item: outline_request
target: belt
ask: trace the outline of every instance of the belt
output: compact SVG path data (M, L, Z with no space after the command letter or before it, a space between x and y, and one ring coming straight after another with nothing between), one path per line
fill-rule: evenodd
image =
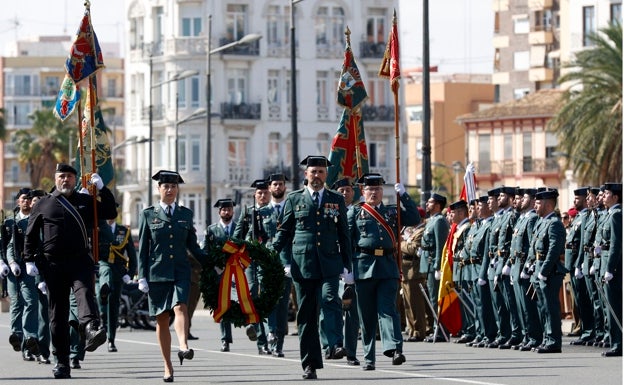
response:
M421 246L421 249L425 251L433 251L434 249L435 248L431 246L429 247L425 247Z
M543 255L540 253L536 253L536 260L543 260L543 257L542 259Z
M481 259L477 258L471 258L465 262L468 264L476 264L481 263Z
M359 252L365 254L377 256L382 256L394 253L394 248L378 248L374 249L368 248L364 248L356 247L356 252Z
M577 250L578 246L574 243L566 243L565 245L565 249L573 250Z

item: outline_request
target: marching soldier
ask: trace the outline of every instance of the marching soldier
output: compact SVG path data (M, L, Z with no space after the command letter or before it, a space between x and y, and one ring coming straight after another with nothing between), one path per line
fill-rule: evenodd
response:
M378 323L384 355L392 358L392 365L401 365L406 359L402 352L403 343L399 315L396 306L396 299L400 274L395 256L398 233L397 222L398 208L394 205L386 206L382 203L384 179L378 174L366 174L357 182L363 185L363 194L365 202L349 211L348 220L352 242L355 248L353 271L358 301L358 308L360 312L365 363L362 370L375 370L375 338ZM395 188L405 209L401 211L401 223L411 227L421 222L418 210L401 183L396 183Z
M605 183L603 202L608 211L602 227L602 241L600 245L601 265L600 274L603 280L603 290L608 313L607 324L611 341L611 349L601 354L606 357L622 356L622 237L622 214L621 210L622 196L622 183Z
M207 230L203 244L204 251L208 251L208 245L212 243L220 243L230 239L237 225L235 221L233 221L234 208L236 204L232 199L219 199L214 205L213 207L218 208L219 221L210 225ZM219 323L221 335L221 352L230 352L230 344L233 343L232 334L232 327L230 322L223 320Z

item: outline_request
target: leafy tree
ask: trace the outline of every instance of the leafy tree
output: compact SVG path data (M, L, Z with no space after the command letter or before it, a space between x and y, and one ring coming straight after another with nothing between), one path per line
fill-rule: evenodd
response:
M564 92L562 108L550 122L549 128L557 132L560 140L559 150L567 155L568 167L572 167L581 184L597 185L604 182L622 180L622 29L621 23L617 22L589 37L593 44L592 48L578 52L574 60L566 66L570 71L561 77L559 82L570 87Z
M54 175L56 163L67 163L69 157L68 153L70 138L74 131L76 124L74 118L63 123L55 117L50 109L34 111L29 117L33 122L32 128L28 129L19 130L14 134L13 138L20 163L28 167L31 185L37 188L49 187L41 185L44 178L49 178Z

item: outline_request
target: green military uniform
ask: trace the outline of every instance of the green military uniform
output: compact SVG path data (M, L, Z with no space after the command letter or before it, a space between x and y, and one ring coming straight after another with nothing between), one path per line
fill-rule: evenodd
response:
M535 272L533 276L533 283L536 288L538 300L538 304L541 308L542 319L544 330L544 337L541 347L536 348L537 353L551 353L561 352L562 335L561 324L561 315L559 294L566 271L559 258L565 251L565 229L560 219L552 212L541 218L536 226L529 253L535 257ZM558 195L557 190L547 190L536 193L536 200L556 199Z
M479 230L480 224L480 220L476 219L470 225L467 231L463 247L459 253L458 258L459 271L458 273L459 285L458 289L463 297L464 301L469 305L473 315L469 314L462 303L462 323L463 335L455 342L460 343L468 343L474 341L476 337L480 335L479 330L480 326L477 314L477 302L474 301L474 293L477 289L475 283L477 275L475 269L475 265L470 262L470 253L475 237Z
M351 272L351 259L352 249L347 222L347 215L343 196L333 191L324 188L313 192L311 186L288 193L284 206L283 219L272 247L280 253L287 245L292 245L291 273L297 295L298 310L297 317L301 360L305 378L316 378L316 370L323 367L318 321L321 297L333 310L334 314L341 314L341 301L338 295L339 279L345 268ZM301 163L309 168L318 167L326 167L331 164L323 157L308 157ZM334 321L333 330L342 330L342 316ZM313 197L314 192L318 193L318 207Z
M110 225L102 220L99 225L99 274L98 285L100 312L103 318L107 333L109 345L109 351L116 351L115 340L118 323L121 291L124 283L124 275L127 282L137 273L137 258L133 239L129 228L119 224Z
M351 209L348 216L349 229L355 252L353 262L353 270L356 288L358 309L360 314L362 334L362 342L366 364L375 365L375 339L378 324L383 348L383 354L388 357L393 357L393 364L400 364L406 359L401 355L403 343L399 315L396 304L400 274L396 259L396 244L392 242L398 237L397 218L397 207L393 205L386 206L382 203L376 208L364 203ZM406 192L399 197L404 208L401 212L401 224L407 226L417 225L421 220L416 205ZM367 174L358 181L366 186L380 186L384 183L380 175ZM376 217L365 209L364 205L380 216ZM389 228L393 234L387 233Z
M604 352L602 356L622 356L622 331L621 327L622 313L622 212L621 205L622 183L605 183L604 189L619 197L617 202L609 206L604 223L601 229L602 240L600 245L601 264L600 275L604 281L603 287L606 298L608 308L607 313L607 325L610 337L611 350Z
M10 292L19 293L15 286L15 279L13 274L8 267L7 252L8 247L11 240L14 227L14 218L7 218L3 221L0 235L1 239L0 249L1 253L1 258L5 268L5 273L3 273L3 296L11 296ZM9 325L11 333L9 337L9 342L15 351L20 351L23 338L22 323L21 315L22 315L23 302L20 296L11 300L9 309L10 317L10 321ZM9 286L13 287L9 291Z
M464 271L462 261L462 254L468 243L469 239L469 234L472 228L470 218L466 216L456 227L451 245L453 260L452 269L453 267L453 281L460 299L461 329L456 343L466 343L473 340L475 336L474 325L474 319L470 313L474 311L470 302L468 291L468 282L464 276ZM462 200L449 205L449 210L456 210L463 206L467 206L466 202Z

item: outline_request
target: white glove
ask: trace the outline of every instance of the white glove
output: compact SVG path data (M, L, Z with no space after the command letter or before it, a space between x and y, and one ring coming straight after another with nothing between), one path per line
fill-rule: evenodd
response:
M583 275L582 270L577 267L576 266L574 274L575 278L579 279L583 278Z
M502 274L505 275L510 275L511 269L509 265L505 264L502 269Z
M435 281L436 280L440 280L441 278L441 272L438 270L436 270L434 274Z
M4 261L0 260L0 278L4 278L8 276L10 270L9 269L9 268Z
M291 265L285 265L284 268L284 272L285 276L290 278L291 276Z
M144 293L148 293L149 291L149 287L147 282L145 278L142 278L138 280L138 289Z
M35 276L39 274L39 272L34 262L26 262L26 273L30 276Z
M90 194L87 188L83 187L84 188L81 188L78 192L82 194L89 195L90 195Z
M607 271L606 271L604 275L604 278L606 282L611 281L609 280L613 279L613 274Z
M214 269L217 274L217 275L221 275L224 271L224 269L220 268L216 266L215 265Z
M601 247L602 246L598 245L594 247L594 254L595 256L599 256L600 255L602 250L601 251Z
M102 189L104 186L103 180L102 179L97 173L93 173L90 180L91 182L91 184L95 185L98 191Z
M403 184L399 182L394 185L395 190L401 197L406 192L405 188Z
M526 279L530 278L529 274L528 276L523 270L520 275L521 280L522 279Z
M487 281L481 278L478 278L478 282L477 282L479 286L484 286L487 282Z
M547 282L547 277L542 275L541 273L542 272L538 273L538 277L540 280L545 282L546 280Z
M47 286L46 282L41 282L37 285L38 289L43 293L41 294L47 295L48 289L47 291Z
M589 275L594 275L595 273L595 268L593 264L590 268Z
M122 278L123 282L126 284L130 283L132 281L131 277L127 274L125 274Z
M17 277L18 276L21 274L21 270L19 266L16 262L12 261L11 263L10 261L10 268L13 273L13 275Z
M342 275L343 280L345 284L350 285L355 283L354 278L354 276L352 272L348 272L348 270L346 269L344 269L344 273Z

